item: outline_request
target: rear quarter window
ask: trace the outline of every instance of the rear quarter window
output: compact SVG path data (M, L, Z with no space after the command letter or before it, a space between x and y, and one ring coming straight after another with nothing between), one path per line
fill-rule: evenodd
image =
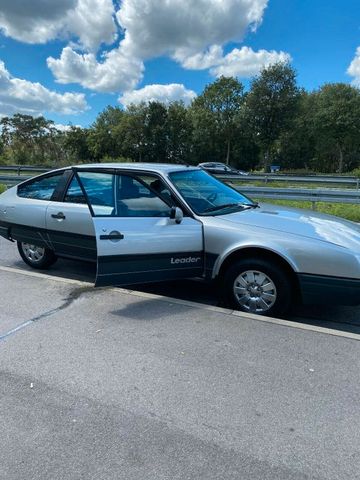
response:
M57 186L59 181L63 175L63 172L36 180L30 182L19 186L17 190L17 195L22 198L25 198L41 200L50 200Z

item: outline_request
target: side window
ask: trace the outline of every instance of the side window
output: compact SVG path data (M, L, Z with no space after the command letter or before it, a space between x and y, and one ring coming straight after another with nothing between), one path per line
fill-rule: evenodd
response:
M116 216L132 217L165 217L169 216L170 207L165 202L154 190L156 190L152 184L152 189L138 179L131 176L123 175L118 175L117 178L118 183L117 198L117 207ZM152 178L153 181L163 184L155 178Z
M148 185L149 189L153 190L156 194L170 206L178 206L177 202L167 185L161 180L157 177L152 176L148 175L142 175L136 177L140 179L140 180Z
M157 194L142 181L130 175L101 173L93 172L78 172L79 177L85 190L95 216L139 217L165 217L169 216L170 208ZM156 178L151 179L156 181Z
M116 206L115 195L115 177L113 174L98 172L78 172L79 177L94 212L95 216L109 216L114 215Z
M30 181L32 182L22 185L20 185L17 190L17 194L19 197L33 199L42 200L46 200L50 201L52 196L59 181L63 175L63 171L54 175L45 177L38 180Z
M78 181L76 177L74 176L69 186L64 199L65 202L74 203L86 204L87 203L81 188Z

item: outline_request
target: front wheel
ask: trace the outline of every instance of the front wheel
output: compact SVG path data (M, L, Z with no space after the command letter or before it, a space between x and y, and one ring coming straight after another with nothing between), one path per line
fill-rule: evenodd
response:
M24 262L33 268L38 269L47 269L56 262L57 258L53 251L46 248L23 242L18 241L17 244L18 250Z
M282 315L288 311L290 307L292 298L292 284L290 276L281 268L270 261L252 258L238 261L228 269L223 278L223 289L225 298L228 304L235 309L250 313L262 315Z

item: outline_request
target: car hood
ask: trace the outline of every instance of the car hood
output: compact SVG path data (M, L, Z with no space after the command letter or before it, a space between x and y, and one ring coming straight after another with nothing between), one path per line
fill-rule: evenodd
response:
M334 216L317 213L307 210L278 206L267 204L262 204L260 208L247 210L221 216L222 221L245 225L249 225L269 230L296 235L330 243L347 248L360 253L360 225Z

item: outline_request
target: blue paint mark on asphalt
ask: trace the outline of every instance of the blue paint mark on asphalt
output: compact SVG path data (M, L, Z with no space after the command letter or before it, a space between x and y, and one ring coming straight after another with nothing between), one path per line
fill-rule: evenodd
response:
M16 333L20 330L28 326L33 323L33 320L28 320L30 321L27 321L13 329L0 336L0 341L1 341L12 335Z

